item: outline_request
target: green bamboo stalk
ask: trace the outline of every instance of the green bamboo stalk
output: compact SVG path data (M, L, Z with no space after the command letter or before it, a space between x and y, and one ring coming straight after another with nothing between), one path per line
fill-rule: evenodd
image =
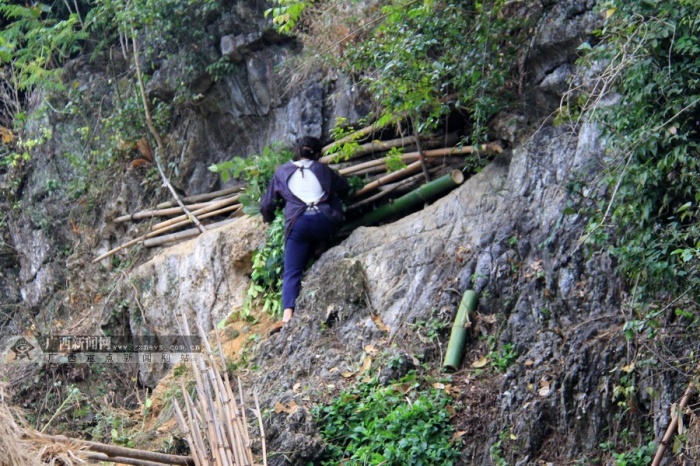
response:
M475 310L477 303L477 293L472 290L467 290L464 294L460 303L455 320L453 324L450 339L446 351L443 366L443 368L452 371L457 370L460 366L467 337L467 329L470 323L469 317L469 313Z
M393 215L404 213L411 208L421 204L459 185L464 181L464 177L461 171L457 170L453 170L452 172L420 187L386 205L382 206L367 214L361 218L342 227L339 234L348 234L357 227L373 225Z

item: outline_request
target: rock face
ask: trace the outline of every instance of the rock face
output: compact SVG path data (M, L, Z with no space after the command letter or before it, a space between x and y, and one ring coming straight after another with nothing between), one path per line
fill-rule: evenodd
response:
M264 17L264 4L254 1L227 1L226 11L206 26L214 42L203 44L202 55L213 62L225 56L233 56L231 72L216 77L206 73L190 77L184 85L196 98L183 108L171 102L183 77L181 57L175 54L143 68L154 70L146 88L150 97L170 103L175 109L163 159L172 183L182 194L193 195L219 188L219 175L208 170L209 165L259 152L270 143L292 144L301 135L326 136L336 116L343 115L352 123L367 113L356 91L350 88L343 77L309 76L296 86L288 89L276 67L298 48L293 39L280 37ZM110 261L90 266L90 259L142 234L137 226L111 223L115 217L151 207L156 198L171 198L167 190L148 181L148 168L132 169L129 165L131 154L122 154L111 163L112 176L106 182L99 174L106 168L99 164L92 166L82 160L91 150L78 135L85 133L84 121L56 113L42 113L30 128L48 130L53 136L46 143L37 147L18 180L0 172L0 189L16 183L14 205L9 205L7 242L14 248L11 276L17 279L23 308L30 314L47 313L43 320L52 320L62 307L68 283L79 283L82 296L98 294L101 279L107 279L100 268L112 270ZM101 118L96 112L116 106L117 98L112 73L128 75L133 64L118 53L94 58L79 57L65 66L65 80L81 93L79 101L88 120ZM125 79L118 82L123 91L130 86ZM47 96L37 95L35 107ZM93 152L105 157L103 146Z
M596 128L583 126L576 134L541 122L558 106L576 56L576 49L599 19L592 11L595 1L564 0L531 6L540 17L532 46L524 60L523 112L514 111L493 125L493 135L513 147L445 198L400 221L377 228L362 228L324 254L307 273L293 323L251 350L255 364L266 369L246 375L245 386L259 392L263 408L272 408L277 401L307 405L346 383L340 373L357 371L369 343L380 351L374 363L385 383L422 363L439 366L446 334L429 339L423 330L432 322L450 326L463 291L474 288L479 294L478 311L465 352L465 368L489 351L486 341L498 348L510 344L518 357L503 375L482 379L463 369L452 376L466 408L459 413L459 429L466 432L462 463L491 465L490 449L506 431L512 436L502 453L509 464L535 464L537 460L571 462L597 447L614 421L612 396L625 342L609 333L621 324L620 303L623 292L612 272L612 261L607 255L586 255L580 243L587 219L575 213L582 200L567 189L571 183L590 183L603 151ZM218 181L206 168L211 163L260 151L269 141L289 142L303 134L326 135L333 116L361 116L363 111L356 92L341 76L330 87L317 75L282 100L275 68L295 48L251 19L263 17L258 2L236 2L236 10L211 27L217 40L206 53L230 56L234 71L218 80L205 76L188 84L202 95L194 112L177 115L168 160L179 167L178 187L189 195L208 190ZM136 335L176 333L175 312L183 312L207 330L242 303L252 253L264 236L259 219L247 219L162 251L130 272L102 306L103 324L123 312L128 331ZM147 195L133 173L117 180L112 199L99 206L98 240L63 257L56 252L63 244L79 241L66 216L51 214L64 222L52 228L26 210L9 225L15 251L7 269L10 279L19 281L20 290L1 290L4 296L36 308L64 297L55 290L65 284L64 264L73 272L82 265L86 284L98 267L87 265L98 247L107 250L138 232L101 223L105 217L132 212ZM268 451L287 452L271 459L271 464L302 464L319 458L324 446L306 408L292 414L274 413L267 423ZM34 166L45 170L26 179L26 198L50 195L45 188L62 167L52 167L48 151ZM150 96L170 99L173 64L164 63L150 82ZM168 368L163 365L141 366L142 382L152 387Z
M114 297L105 306L103 311L106 321L114 312L115 302L120 306L129 306L129 330L132 336L160 336L163 340L168 336L185 334L180 330L183 315L188 319L192 335L196 335L196 323L208 331L242 305L250 278L251 256L264 237L264 228L260 218L245 217L230 224L207 232L194 239L168 248L131 272L126 280L115 291ZM141 384L153 387L166 372L179 362L175 360L165 363L161 361L152 361L147 364L140 361Z
M416 323L454 314L463 291L474 288L479 294L479 320L465 353L466 365L484 355L478 334L498 336L500 344L512 344L519 357L508 373L496 380L499 390L497 414L485 429L494 441L505 428L524 441L510 452L512 461L525 461L553 451L571 459L593 447L610 420L612 397L590 395L612 390L611 370L624 349L624 341L614 344L605 337L611 325L619 324L619 297L608 256L586 258L579 247L582 218L562 213L572 198L564 188L568 181L590 177L589 163L602 154L594 128L584 128L578 135L550 127L537 132L527 145L499 158L448 196L420 212L380 228L359 228L344 242L327 252L307 273L296 318L279 336L262 344L258 363L267 369L254 381L268 402L299 400L309 393L295 394L293 384L315 388L343 383L338 371L357 370L365 345L371 344L389 353L416 355L434 366L441 363L439 355L415 345ZM292 462L314 459L318 453L316 436L308 434L309 419L290 419L283 413L271 419L272 450L295 452ZM466 464L489 464L489 443L473 445L463 453ZM376 316L390 329L388 335L375 324Z

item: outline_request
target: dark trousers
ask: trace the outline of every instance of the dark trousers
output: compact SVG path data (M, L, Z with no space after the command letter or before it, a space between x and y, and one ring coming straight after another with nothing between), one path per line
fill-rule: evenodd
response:
M301 288L301 280L311 247L315 244L329 239L335 229L334 224L322 213L300 215L294 224L286 240L282 292L282 299L283 309L290 308L295 308L295 304Z

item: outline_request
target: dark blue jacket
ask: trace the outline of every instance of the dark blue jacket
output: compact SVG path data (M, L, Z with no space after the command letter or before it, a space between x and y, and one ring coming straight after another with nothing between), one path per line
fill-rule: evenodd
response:
M284 205L285 223L285 237L288 235L297 219L306 211L308 206L291 192L287 186L287 182L291 175L299 168L290 161L278 167L260 204L260 212L267 223L271 222L274 218L275 211L279 205ZM325 193L323 197L318 203L318 209L337 225L344 219L340 199L348 193L350 188L347 180L325 165L315 160L309 168L316 176Z

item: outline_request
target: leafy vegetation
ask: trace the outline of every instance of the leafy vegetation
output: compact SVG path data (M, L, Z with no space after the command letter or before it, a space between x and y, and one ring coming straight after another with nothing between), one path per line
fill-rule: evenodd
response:
M0 35L0 64L7 70L12 86L19 91L25 91L40 86L45 89L59 89L63 87L60 77L60 66L69 58L79 51L81 42L88 37L78 13L72 13L64 18L54 15L50 6L39 2L25 5L11 3L6 0L0 0L0 13L6 21L5 26Z
M629 283L631 290L624 333L636 351L631 359L644 363L655 377L658 365L672 367L682 379L696 377L698 347L696 331L700 318L698 265L700 245L700 195L699 160L700 138L700 6L696 1L647 0L636 2L608 0L599 4L606 19L595 44L584 44L580 47L584 68L606 63L607 69L596 80L570 94L570 100L560 116L576 125L584 116L592 119L603 130L606 142L605 167L598 187L608 195L594 200L586 240L592 249L606 249L615 257L617 270ZM618 405L619 431L626 432L625 424L645 417L638 400L635 369L633 364L621 377L613 393ZM605 445L616 465L649 464L655 447L648 439L636 436L633 442Z
M458 457L458 450L451 440L453 432L447 407L451 399L443 391L423 387L411 375L394 385L382 387L375 378L344 391L330 404L315 406L313 413L327 444L326 458L321 464L327 465L340 463L350 465L378 464L395 465L448 465L455 464Z
M267 188L276 168L291 159L293 155L292 151L279 145L266 146L260 155L254 154L244 158L237 156L228 161L211 165L209 170L220 175L222 182L226 183L232 178L245 182L245 187L240 200L248 214L256 214L259 210L259 203Z
M700 128L697 123L700 112L700 38L700 8L695 1L670 2L654 1L632 2L610 1L603 3L609 17L604 29L600 31L602 43L587 54L586 60L609 60L609 70L616 70L615 75L606 74L606 88L621 95L618 105L594 109L593 115L602 124L609 142L608 155L610 163L606 179L612 194L610 201L600 205L599 214L590 226L591 237L599 241L614 241L613 253L619 258L619 270L636 283L639 296L662 289L670 293L681 293L699 285L697 272L700 229L698 204L700 200L700 180L697 176L700 164L697 154L700 147ZM589 102L594 103L603 96L591 95Z
M282 277L284 262L284 214L279 211L267 231L264 243L254 252L252 261L251 284L248 289L244 303L244 315L248 315L253 304L260 304L263 311L277 317L281 317L282 309Z
M434 129L448 113L457 111L471 122L472 139L477 142L484 141L487 120L513 99L511 67L515 53L525 39L523 24L512 15L503 14L508 2L502 0L468 3L445 0L420 1L410 0L392 0L383 3L380 9L368 13L369 17L361 19L354 15L349 16L343 29L348 35L338 40L342 47L328 47L324 50L312 47L314 53L328 57L328 50L336 50L335 56L327 58L358 79L361 85L371 93L380 108L378 119L400 120L408 119L416 132L423 133ZM323 8L311 8L313 1L275 0L276 7L268 10L281 31L288 32L301 21L312 32L314 19L327 22ZM314 39L302 31L297 32L312 45Z
M260 305L264 311L279 317L281 313L281 293L284 251L284 214L279 211L267 231L265 241L254 254L251 276L252 281L247 292L243 308L243 315L248 316L253 305ZM292 151L277 145L265 147L262 154L250 156L246 158L239 157L208 167L212 172L219 173L223 182L229 181L232 177L245 182L245 187L240 199L246 213L253 215L259 213L259 204L277 167L292 158Z

